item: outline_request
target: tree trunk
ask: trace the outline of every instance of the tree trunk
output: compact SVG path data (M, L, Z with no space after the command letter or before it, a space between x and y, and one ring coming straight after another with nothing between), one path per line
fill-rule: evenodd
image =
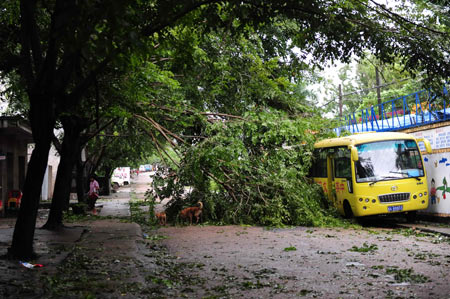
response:
M51 106L49 97L43 95L39 95L34 98L30 94L30 102L40 103L37 105L31 105L30 114L30 122L32 130L35 147L32 153L28 167L25 182L23 189L23 196L15 226L11 247L7 250L10 256L20 259L34 257L33 242L36 223L36 218L40 200L42 185L48 162L48 159L55 120L54 114L49 110Z
M63 211L69 208L70 193L72 180L72 172L74 168L77 156L80 146L80 135L83 128L79 119L72 117L70 118L62 118L61 120L64 130L64 135L61 150L61 157L57 172L54 191L48 220L43 227L45 229L54 230L63 226Z
M48 142L41 144L36 143L35 148L31 156L25 181L23 195L18 215L15 226L11 248L8 250L10 255L17 258L29 258L34 256L33 245L34 234L37 214L40 198L43 180L47 166L49 152L51 143L49 138Z

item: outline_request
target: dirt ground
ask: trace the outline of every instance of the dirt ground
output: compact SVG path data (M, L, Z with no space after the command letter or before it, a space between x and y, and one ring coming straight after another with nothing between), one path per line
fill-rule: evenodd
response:
M171 227L159 229L158 233L168 237L161 242L180 263L194 264L192 271L201 283L194 293L197 298L205 296L261 298L289 298L302 296L324 298L450 298L449 272L450 260L449 241L441 237L416 233L410 230L397 230L381 228L350 229L298 228L268 230L260 227L220 226Z
M408 229L399 229L391 224L379 225L385 221L380 219L362 228L315 228L297 227L282 229L268 229L260 227L195 225L191 226L169 226L158 228L137 225L131 221L136 215L126 216L122 211L119 217L87 217L78 222L68 223L68 228L60 232L37 230L35 244L40 257L34 262L45 264L43 268L26 269L16 261L0 259L0 297L8 298L269 298L450 298L450 240L445 236ZM5 221L0 222L0 255L4 254L9 244L14 222ZM129 197L142 199L148 183L147 179L139 179L131 187ZM123 207L130 198L123 196L110 199L115 205ZM38 222L42 224L45 220L45 213L41 213Z

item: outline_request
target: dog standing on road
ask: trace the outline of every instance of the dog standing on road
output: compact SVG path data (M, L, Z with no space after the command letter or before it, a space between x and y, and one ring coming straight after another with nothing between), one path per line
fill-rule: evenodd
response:
M179 215L182 220L186 220L189 219L190 223L191 224L192 224L192 220L194 216L196 219L196 224L198 224L200 217L202 213L203 206L202 202L199 201L197 204L198 206L193 207L189 207L182 210Z
M155 215L160 225L164 225L165 227L166 223L166 214L163 210L162 212L155 213Z

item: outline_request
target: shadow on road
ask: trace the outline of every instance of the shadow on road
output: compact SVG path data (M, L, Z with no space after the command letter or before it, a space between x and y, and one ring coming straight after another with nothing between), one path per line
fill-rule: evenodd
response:
M407 224L407 223L411 224L415 222L408 222L404 216L405 215L376 215L374 216L369 216L356 218L356 222L362 226L365 227L393 229L401 227L399 225Z

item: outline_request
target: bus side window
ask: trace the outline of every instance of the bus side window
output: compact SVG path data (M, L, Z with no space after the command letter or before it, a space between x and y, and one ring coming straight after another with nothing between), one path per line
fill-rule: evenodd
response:
M408 168L423 168L418 166L422 164L421 163L420 156L418 150L413 149L407 151L408 155L407 156L408 160L407 165L408 163Z
M318 150L315 150L314 153L313 163L310 172L309 176L312 177L323 177L321 178L327 177L327 159L326 152Z
M344 178L351 179L351 167L350 150L346 148L339 148L335 155L334 159L335 171L335 177L340 178Z

